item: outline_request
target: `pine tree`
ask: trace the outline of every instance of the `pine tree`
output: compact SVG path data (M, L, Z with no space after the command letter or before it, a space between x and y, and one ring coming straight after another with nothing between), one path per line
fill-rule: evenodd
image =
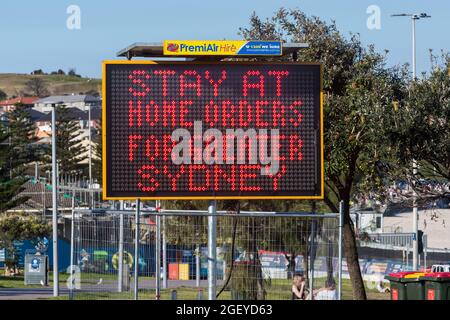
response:
M13 147L12 153L15 164L21 169L31 163L39 160L41 156L40 151L38 146L34 144L37 140L35 135L36 127L33 121L32 121L27 107L18 104L15 109L8 114L11 143Z
M23 184L26 180L26 179L16 174L16 164L13 157L14 153L12 143L11 145L10 133L8 128L5 123L0 123L0 213L12 208L24 202L29 198L25 197L19 197L18 195L23 189Z
M94 143L93 149L92 166L92 170L93 180L96 181L101 184L102 182L102 123L101 118L98 123L97 132L97 133L93 138L93 145Z
M70 110L65 106L56 106L56 144L57 162L59 165L59 175L61 176L65 174L72 174L80 171L84 167L80 163L83 159L83 153L86 151L79 138L81 131L79 122L70 114ZM46 153L45 162L51 165L51 148L47 148ZM52 129L52 135L53 133L53 127Z

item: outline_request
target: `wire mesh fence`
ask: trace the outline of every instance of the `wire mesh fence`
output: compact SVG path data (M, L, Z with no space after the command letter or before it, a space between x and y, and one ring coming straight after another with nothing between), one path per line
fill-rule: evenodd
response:
M208 255L208 214L142 213L138 230L139 254L136 259L134 241L137 231L134 213L89 214L75 213L73 240L73 261L75 274L71 293L72 299L134 299L136 281L134 269L137 263L138 271L138 299L178 299L188 300L208 298L208 259L213 258ZM323 298L323 294L316 295L316 290L325 286L335 294L338 287L338 269L339 230L338 215L329 215L273 214L262 216L241 213L237 214L218 214L216 234L217 251L216 262L216 299L253 300L293 299L293 283L300 289L299 276L304 276L305 299L312 290L314 298ZM157 214L160 218L161 249L159 259L161 265L157 267L157 249L155 245L157 237ZM160 280L155 278L160 273ZM328 298L335 298L332 293Z
M73 206L77 208L110 208L113 203L102 200L102 190L98 188L88 188L85 186L79 187L75 183L70 185L66 184L58 184L57 189L57 199L58 211L63 214L71 212ZM30 178L23 186L23 191L20 192L19 196L28 199L24 202L22 202L15 207L8 211L17 211L38 214L42 214L43 218L51 216L52 200L52 185L46 178Z

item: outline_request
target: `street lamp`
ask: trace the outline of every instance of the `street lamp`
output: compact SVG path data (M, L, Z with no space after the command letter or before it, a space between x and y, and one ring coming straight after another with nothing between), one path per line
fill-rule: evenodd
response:
M416 81L416 21L425 18L430 18L432 17L425 13L413 14L409 14L403 13L401 14L394 14L390 16L395 17L410 17L412 24L412 61L413 77L413 81ZM413 269L418 271L418 210L415 193L414 195L413 204L413 231L414 235L413 242ZM414 177L417 173L417 164L414 159L412 164Z
M61 105L63 102L62 101L52 104L52 110L51 114L52 118L52 179L52 223L53 259L53 296L59 296L59 284L58 261L58 233L57 200L57 185L58 181L57 172L56 144L56 109L57 105Z
M416 21L425 18L430 18L432 17L425 13L415 14L411 14L403 13L401 14L393 14L390 16L395 17L410 17L410 18L412 22L412 61L413 75L413 79L416 80L416 34L415 29L416 31L415 25L416 27Z

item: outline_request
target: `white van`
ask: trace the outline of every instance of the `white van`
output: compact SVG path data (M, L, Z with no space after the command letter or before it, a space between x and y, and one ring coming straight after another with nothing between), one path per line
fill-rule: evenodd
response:
M435 264L437 265L432 265L431 271L432 273L437 272L450 272L450 264Z

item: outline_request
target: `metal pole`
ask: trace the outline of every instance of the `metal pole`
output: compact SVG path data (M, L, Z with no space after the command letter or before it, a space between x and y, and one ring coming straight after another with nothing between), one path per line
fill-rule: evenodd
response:
M409 245L409 243L406 250L406 262L407 270L409 270L409 247L410 249Z
M59 285L58 262L58 239L57 202L57 174L56 151L56 115L55 104L52 109L52 228L53 233L52 237L53 245L53 296L59 296Z
M415 82L416 78L416 27L415 29L417 17L414 16L414 14L411 18L412 20L412 57L413 79Z
M89 162L89 184L91 203L90 205L92 209L93 208L95 207L95 203L92 192L92 145L91 126L91 106L92 105L88 104L88 127L89 147L89 156L88 154Z
M201 249L200 245L197 245L196 250L196 258L195 256L196 262L196 287L200 287L200 271L201 267L200 260Z
M124 233L124 216L122 212L121 212L119 216L119 240L118 261L118 292L122 292L123 290L123 255ZM120 200L120 210L123 211L123 200Z
M424 272L426 272L427 266L427 235L423 235L423 247L424 263Z
M414 190L413 215L413 231L414 235L412 252L413 264L412 266L413 270L418 270L418 210L416 196ZM413 81L417 80L416 79L416 29L415 27L417 18L413 14L412 18L412 59L413 77ZM415 179L417 172L417 165L416 160L413 160L413 174Z
M156 281L155 286L156 290L155 291L155 296L156 300L160 300L160 294L161 276L160 272L161 268L161 217L157 212L156 217L156 222L155 253L155 266L156 270L155 275L156 279L154 280ZM160 207L159 200L157 200L156 203L156 207L158 208Z
M135 233L135 251L134 272L134 300L138 300L138 289L139 281L138 283L139 273L139 248L140 226L140 206L141 202L140 199L136 199L135 224L136 228Z
M217 259L216 244L216 235L217 217L215 216L216 210L216 200L209 201L208 214L208 275L208 300L216 300L216 263Z
M167 280L167 248L166 229L166 218L164 215L162 218L162 233L163 231L162 238L162 250L163 264L163 285L162 285L164 289L167 289L168 285Z
M338 255L338 300L342 300L342 280L343 250L343 230L344 224L343 226L344 208L344 202L340 200L339 209L339 234Z
M315 221L313 218L311 225L310 245L310 251L309 258L310 260L309 265L310 269L309 284L310 290L311 300L314 300L314 259L313 255L314 251L314 246L315 226Z
M71 285L69 289L70 289L70 300L74 299L73 298L73 287L75 282L74 275L74 237L75 207L75 189L73 189L72 192L72 205L71 226L71 231L70 252L70 271Z

